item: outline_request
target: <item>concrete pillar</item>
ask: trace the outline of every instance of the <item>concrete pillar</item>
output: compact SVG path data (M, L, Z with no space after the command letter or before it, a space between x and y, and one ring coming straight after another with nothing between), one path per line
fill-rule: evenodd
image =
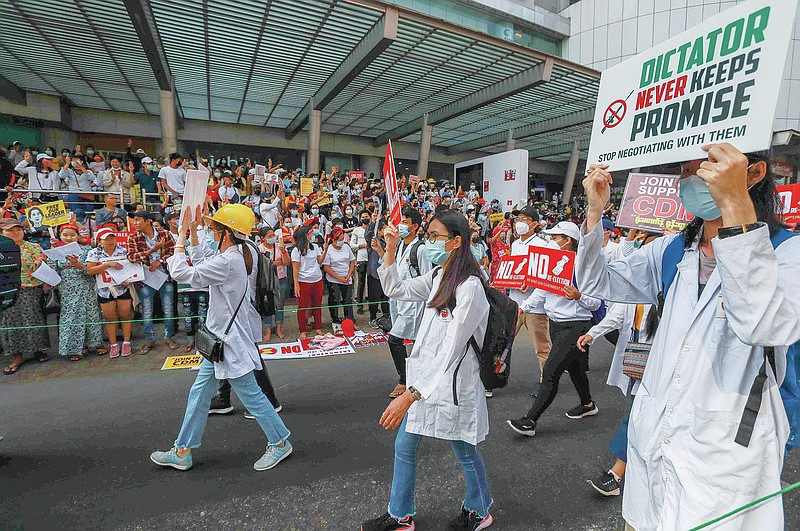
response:
M321 110L313 110L313 105L309 117L309 131L308 142L307 165L307 174L319 173L320 169L320 145L321 123Z
M426 113L423 118L423 123L420 135L419 152L417 172L421 179L426 179L427 175L430 152L430 148L432 135L432 126L428 125L428 114Z
M369 178L369 174L373 174L377 177L381 177L382 173L381 158L373 156L361 156L361 171L364 171L365 175L365 178Z
M177 152L178 147L177 136L177 115L174 90L160 90L160 112L161 134L161 153L166 158L170 153Z
M576 171L578 166L580 153L578 141L575 141L573 147L567 168L564 184L562 201L561 202L562 205L568 205L571 199L571 195L574 184Z
M514 131L513 129L509 129L507 138L506 142L505 151L511 151L516 149L516 139L514 139L513 135Z

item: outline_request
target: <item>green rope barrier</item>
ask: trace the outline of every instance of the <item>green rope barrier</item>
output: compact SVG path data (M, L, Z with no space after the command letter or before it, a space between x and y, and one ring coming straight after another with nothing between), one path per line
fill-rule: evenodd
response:
M0 331L22 330L59 327L97 325L115 324L131 322L132 323L143 323L145 319L133 319L131 320L103 321L75 323L66 323L62 324L58 323L41 325L33 325L9 327L0 327ZM372 303L368 302L360 303L352 303L336 305L328 305L313 307L302 308L302 310L307 310L323 309L335 307L336 308L360 306L368 306L372 304L376 304L388 303L388 301L380 301ZM150 319L152 321L180 320L188 318L185 316L175 316L170 318L163 317ZM301 308L293 307L289 309L285 308L282 310L286 313L297 313ZM201 317L195 315L187 317L192 319Z
M788 486L778 491L751 502L745 505L731 511L721 516L696 527L690 529L689 531L698 531L708 527L741 512L770 499L800 487L800 482Z

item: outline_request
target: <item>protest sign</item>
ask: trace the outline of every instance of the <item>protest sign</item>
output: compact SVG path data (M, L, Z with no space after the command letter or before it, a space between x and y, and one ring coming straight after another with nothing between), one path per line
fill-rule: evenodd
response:
M781 210L781 214L784 221L789 224L795 224L800 222L800 184L778 186L777 189L780 200Z
M197 367L202 363L203 357L199 354L193 354L189 355L185 355L171 356L166 358L162 366L161 370L180 369L187 369Z
M117 242L120 247L127 248L127 243L130 232L126 231L116 231L114 232Z
M259 345L259 349L262 359L266 360L287 359L302 359L355 353L352 347L347 343L329 350L325 350L317 347L311 344L311 339L287 343L265 344Z
M704 144L729 142L743 152L767 149L771 146L773 123L798 2L767 0L749 0L732 7L647 51L604 71L601 80L587 160L591 163L606 163L611 171L703 158L707 155L701 148Z
M361 171L352 171L350 172L349 173L349 178L352 179L357 179L360 181L358 182L363 182L365 178L365 172Z
M408 179L409 183L411 184L415 184L420 182L420 176L416 175L410 175Z
M304 177L300 179L300 195L307 197L313 193L313 178L308 178Z
M378 333L362 333L352 336L349 340L353 348L357 349L383 345L388 345L388 339L385 335Z
M564 297L564 288L572 283L576 253L547 247L530 246L525 281L528 286L541 289Z
M504 221L504 214L501 212L496 212L498 213L493 213L489 215L490 224L493 226Z
M52 227L60 226L69 222L69 218L67 214L66 208L63 200L59 200L52 202L43 204L38 207L33 207L40 209L43 216L41 221L41 225ZM32 219L32 213L29 212L29 219Z
M210 174L207 168L201 164L197 170L188 170L186 175L185 186L182 203L182 211L188 211L189 221L194 221L198 213L198 207L202 210L206 196Z
M123 265L123 269L110 268L95 276L97 287L102 288L121 285L124 282L135 282L144 280L144 270L142 264L135 264L130 262L126 259L118 257L107 257L100 260L101 262L116 261Z
M616 222L619 227L640 229L652 232L663 233L664 229L681 230L694 218L682 205L678 196L679 176L630 173Z
M514 256L508 255L500 259L494 279L491 283L492 287L501 288L521 289L525 284L527 269L527 265L529 257L524 255L518 255Z

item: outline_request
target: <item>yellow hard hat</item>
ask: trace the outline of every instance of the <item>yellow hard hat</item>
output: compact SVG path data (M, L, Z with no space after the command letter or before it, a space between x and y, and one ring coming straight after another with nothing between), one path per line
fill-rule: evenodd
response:
M213 221L229 228L236 232L236 236L243 238L247 237L251 232L255 224L255 215L251 209L242 204L226 204L219 209L213 216L205 216L206 220Z

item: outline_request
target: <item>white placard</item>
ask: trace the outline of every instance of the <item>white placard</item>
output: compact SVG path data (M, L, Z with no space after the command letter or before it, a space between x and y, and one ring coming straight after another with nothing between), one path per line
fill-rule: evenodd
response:
M750 0L727 9L675 37L603 72L599 91L587 162L608 164L611 171L698 159L707 157L701 146L712 143L729 142L745 153L767 149L771 146L775 113L798 3L790 0Z
M210 174L209 170L201 164L199 164L199 169L195 170L187 170L181 213L187 210L189 211L188 216L192 222L196 216L197 208L199 206L201 210L204 204L207 191Z
M33 277L51 286L55 287L61 282L61 278L56 271L51 268L46 262L42 262L42 263L32 274Z
M70 256L80 256L82 251L80 245L76 242L72 242L68 244L44 250L44 254L50 259L54 261L63 260Z
M147 285L157 291L164 283L167 280L168 276L160 267L155 270L150 272L149 268L144 268L144 278L143 282Z
M101 262L106 262L113 261L118 262L124 267L121 269L110 268L95 276L98 288L106 288L119 285L126 281L129 282L144 281L144 274L142 264L135 264L128 261L127 259L118 257L106 257L101 259Z

